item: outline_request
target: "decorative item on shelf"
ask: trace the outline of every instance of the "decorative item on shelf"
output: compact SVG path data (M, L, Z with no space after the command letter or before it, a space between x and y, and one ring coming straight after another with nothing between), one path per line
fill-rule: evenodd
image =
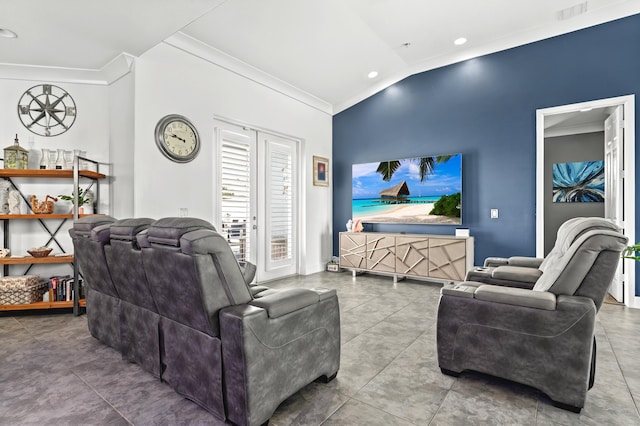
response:
M41 149L41 157L39 165L39 169L44 170L48 168L49 160L49 151L50 150L42 148L44 149Z
M64 150L62 149L57 149L57 154L55 164L55 169L58 170L62 170L64 167Z
M46 257L51 253L53 249L48 247L40 246L42 247L38 247L32 248L26 251L30 254L30 255L37 258L41 258Z
M22 276L8 276L0 277L0 305L5 305L28 304L38 302L47 291L48 286L46 281L41 281L37 275L26 275Z
M79 164L79 169L82 170L89 170L93 165L94 164L89 161L80 159ZM84 151L80 151L80 154L79 154L81 158L86 158L88 152Z
M55 170L57 151L54 149L50 150L48 150L48 156L47 169L51 170Z
M78 214L93 214L93 202L95 197L92 191L79 188L78 191L78 207L79 205ZM73 207L75 193L73 191L71 195L59 195L58 197L63 200L71 202Z
M9 191L8 200L8 213L11 214L21 214L20 206L21 204L21 199L19 191L15 190L11 190Z
M9 181L3 178L0 182L0 214L8 214L10 210L9 209L9 194L11 189L11 185Z
M363 231L364 227L361 220L360 219L356 219L353 223L353 227L352 231L355 232L359 232Z
M10 253L10 249L8 248L0 248L0 258L3 258L7 257Z
M30 198L31 208L34 214L49 214L53 213L54 202L59 200L53 196L47 195L44 201L38 201L36 196L32 195Z
M73 151L69 150L64 150L63 153L64 160L64 164L63 168L67 170L69 170L73 169L73 165L74 155Z
M78 165L80 170L88 170L89 168L93 163L83 159L87 157L87 152L82 150L76 149L74 150L73 151L73 156L71 160L73 162L75 158L76 157L80 157L79 161L79 165Z
M353 223L352 219L349 219L346 224L346 230L349 232L351 232L353 228Z
M24 148L20 147L17 133L13 145L4 148L4 169L28 169L28 160L29 152Z

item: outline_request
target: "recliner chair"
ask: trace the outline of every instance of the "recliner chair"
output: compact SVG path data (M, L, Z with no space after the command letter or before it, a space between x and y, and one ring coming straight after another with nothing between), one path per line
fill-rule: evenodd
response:
M257 425L265 423L282 401L317 378L331 379L338 373L340 353L340 330L338 300L335 290L287 289L269 292L266 296L255 299L226 240L205 221L189 218L164 218L155 222L144 232L138 234L146 274L150 284L150 290L160 314L161 356L164 370L162 376L177 392L194 401L221 419L227 419L238 425Z
M75 258L84 281L86 290L86 307L88 326L91 335L108 345L119 350L120 346L119 310L120 300L118 293L113 283L110 272L107 268L104 247L110 242L110 225L117 220L109 216L97 215L84 217L75 221L73 227L69 230L74 246Z
M615 273L620 255L628 239L608 224L589 228L588 223L594 218L581 218L570 226L580 230L572 240L559 241L558 249L548 261L530 289L507 286L508 280L502 280L504 285L491 285L471 280L442 288L438 311L437 328L438 363L444 374L458 375L465 370L473 370L529 385L541 390L549 396L557 406L577 412L584 406L587 391L592 383L595 364L595 318Z

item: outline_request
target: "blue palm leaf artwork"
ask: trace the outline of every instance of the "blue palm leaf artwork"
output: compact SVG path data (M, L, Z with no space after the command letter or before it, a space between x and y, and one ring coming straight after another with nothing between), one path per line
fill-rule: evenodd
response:
M553 165L553 202L604 202L604 186L605 182L604 167L604 161L586 161L584 162L558 163Z

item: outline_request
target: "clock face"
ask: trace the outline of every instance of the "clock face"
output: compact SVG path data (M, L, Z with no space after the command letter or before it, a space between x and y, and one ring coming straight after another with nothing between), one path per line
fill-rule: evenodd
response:
M43 136L56 136L65 132L72 126L75 121L76 115L76 106L74 101L66 91L57 86L49 84L40 84L29 89L23 94L18 103L18 113L21 121L27 129L36 134Z
M173 161L182 163L191 161L197 156L200 146L200 142L198 133L194 125L186 118L180 115L172 114L164 117L158 123L155 131L156 143L161 152L166 156Z

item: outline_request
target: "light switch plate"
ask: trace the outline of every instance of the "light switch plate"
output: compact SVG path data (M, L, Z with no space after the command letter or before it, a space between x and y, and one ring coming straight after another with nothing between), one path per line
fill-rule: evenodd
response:
M491 209L490 213L490 217L493 219L497 219L499 217L499 213L498 209L494 209L496 208L492 209Z

